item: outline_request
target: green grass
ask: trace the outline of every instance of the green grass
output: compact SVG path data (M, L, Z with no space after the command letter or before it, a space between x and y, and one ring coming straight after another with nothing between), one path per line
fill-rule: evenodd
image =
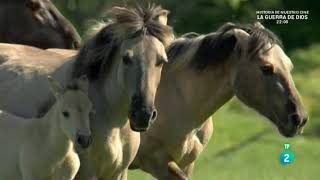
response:
M290 139L283 138L272 124L253 111L242 106L237 102L232 102L226 105L214 115L214 134L209 144L196 163L193 175L192 180L286 180L320 180L320 110L318 107L320 100L320 68L314 67L308 71L304 68L297 68L302 70L295 74L295 81L300 92L303 97L303 101L309 113L310 119L303 135ZM283 149L283 143L291 143L291 149L295 155L295 162L287 166L281 166L279 162L279 156ZM138 170L129 172L129 180L146 180L151 177ZM300 62L301 66L306 63L307 59L302 57L309 55L303 51L300 53L298 51L292 55L305 60ZM313 64L320 63L319 56L317 56L318 59L310 59ZM312 48L305 51L310 51L315 54ZM320 46L315 46L318 50ZM320 50L316 53L319 54Z

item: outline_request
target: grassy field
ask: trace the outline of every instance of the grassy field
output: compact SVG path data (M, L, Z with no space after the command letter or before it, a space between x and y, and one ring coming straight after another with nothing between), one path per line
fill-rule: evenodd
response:
M313 64L307 72L302 66L303 60L307 60L313 54L319 54L314 52L306 53L297 51L299 53L291 55L300 60L294 78L310 116L310 119L303 135L292 139L288 139L281 137L276 129L266 120L253 111L243 106L238 102L234 101L226 105L214 115L214 134L207 148L202 154L196 164L191 180L290 180L316 180L320 179L320 111L317 106L320 101L320 70L318 65ZM295 155L295 162L287 166L281 166L279 162L279 156L283 149L283 143L291 143L291 149ZM138 170L129 172L129 179L134 180L147 180L151 177ZM319 59L311 58L313 63L320 63ZM320 51L320 45L316 49ZM313 49L306 51L314 51Z

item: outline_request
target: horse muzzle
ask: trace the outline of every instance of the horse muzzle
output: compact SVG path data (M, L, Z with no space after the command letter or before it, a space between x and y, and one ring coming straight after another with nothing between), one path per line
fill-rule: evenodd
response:
M147 100L149 99L144 96L140 95L134 95L131 100L132 100L130 106L129 112L130 126L133 131L142 132L146 131L149 127L155 120L157 117L157 111L154 106L153 101Z
M77 134L76 137L76 142L77 146L82 147L80 148L85 149L87 148L92 144L93 140L92 136L90 135L85 135Z
M153 108L151 110L147 110L144 108L140 111L131 111L129 114L130 122L130 126L132 130L139 132L143 132L147 130L155 120L157 117L157 110Z
M291 113L293 114L289 114L288 117L286 125L282 125L278 126L278 129L280 133L284 136L289 138L292 137L293 137L302 133L305 125L307 123L308 117L307 115L300 115L296 113Z

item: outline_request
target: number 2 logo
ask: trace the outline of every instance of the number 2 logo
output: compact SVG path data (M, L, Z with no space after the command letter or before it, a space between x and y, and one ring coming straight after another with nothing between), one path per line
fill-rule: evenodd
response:
M280 158L279 156L280 164L283 165L288 165L293 163L295 158L295 157L294 153L290 150L290 145L291 144L288 143L284 144L284 151L280 153Z
M284 154L284 161L285 163L289 163L290 162L289 157L290 159L290 155L288 154Z

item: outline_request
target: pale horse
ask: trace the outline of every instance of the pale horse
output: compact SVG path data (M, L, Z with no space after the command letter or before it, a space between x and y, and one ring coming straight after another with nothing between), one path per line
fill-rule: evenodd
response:
M73 180L80 166L80 162L77 151L81 151L89 146L92 141L91 136L89 116L92 109L92 104L89 99L88 94L88 81L84 76L68 86L64 88L51 78L49 78L49 85L56 101L47 113L41 118L26 119L0 110L0 143L4 145L0 151L0 179L15 180Z

